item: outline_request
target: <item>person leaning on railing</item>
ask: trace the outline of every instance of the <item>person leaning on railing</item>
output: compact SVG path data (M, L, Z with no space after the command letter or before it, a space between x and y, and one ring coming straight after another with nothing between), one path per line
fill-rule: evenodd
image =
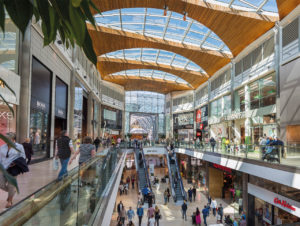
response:
M70 165L72 162L77 156L80 152L79 163L80 164L81 164L87 161L92 158L96 155L96 149L94 145L92 144L93 142L91 138L92 137L86 136L83 140L83 144L80 144L79 148L75 153L71 159L69 163Z

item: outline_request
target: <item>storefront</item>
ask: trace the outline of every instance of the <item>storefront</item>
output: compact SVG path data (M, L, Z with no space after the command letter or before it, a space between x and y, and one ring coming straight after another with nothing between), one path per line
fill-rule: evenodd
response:
M4 135L9 132L12 132L16 133L16 105L14 104L9 104L12 109L13 109L14 113L12 112L11 111L9 107L4 102L0 101L0 133ZM4 140L3 142L0 138L0 146L4 144Z
M199 141L202 142L208 142L209 138L208 118L208 105L206 105L196 110L196 138L199 138Z
M209 175L209 182L208 186L209 190L209 194L211 197L218 198L226 199L234 205L236 210L239 210L235 214L241 213L243 206L243 176L241 172L217 164L209 163L208 171Z
M101 118L102 116L101 122L101 126L103 133L102 135L105 137L110 136L116 137L120 137L122 129L122 111L114 108L109 107L105 105L101 105L101 112L102 110Z
M62 130L67 130L67 117L68 97L68 86L62 80L57 77L56 77L55 102L55 123L54 136L55 138L59 137Z
M259 178L250 175L250 183L248 183L248 225L278 225L296 223L300 223L300 202L298 194L299 192L298 190L279 184Z
M194 139L194 130L193 132L194 124L194 112L189 112L185 113L173 114L173 123L174 135L175 139L176 139L181 142L183 141L187 142L195 140Z
M87 101L88 95L83 86L79 81L76 81L75 85L74 112L74 131L73 138L80 138L86 136L87 132Z
M31 93L30 118L30 137L34 152L33 159L42 159L50 157L50 134L51 122L50 124L51 116L51 90L52 72L41 63L37 59L33 57L32 60L32 70Z

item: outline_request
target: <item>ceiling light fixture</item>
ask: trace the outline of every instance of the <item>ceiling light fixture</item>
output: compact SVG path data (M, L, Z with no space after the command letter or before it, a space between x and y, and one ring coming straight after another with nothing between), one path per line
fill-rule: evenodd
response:
M166 4L164 7L164 11L163 15L166 16L167 16L168 6Z

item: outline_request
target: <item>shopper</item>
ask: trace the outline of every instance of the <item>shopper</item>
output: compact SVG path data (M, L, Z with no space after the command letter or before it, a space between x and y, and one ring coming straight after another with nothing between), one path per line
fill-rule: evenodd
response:
M32 144L30 142L30 138L26 138L24 142L25 143L22 143L25 153L27 161L27 165L29 165L31 161L31 157L33 154Z
M167 188L168 198L168 203L171 195L170 192L170 190L171 189Z
M117 210L119 217L120 215L120 211L122 210L123 204L121 200L117 206Z
M96 153L97 152L100 145L100 140L97 136L96 138L93 143L94 143L96 149Z
M211 137L210 139L211 149L212 147L212 152L214 152L214 147L215 149L216 142L214 138L215 137Z
M126 216L126 211L124 206L122 204L122 208L121 206L119 217L123 226L125 224Z
M222 204L220 204L218 210L218 215L220 215L220 223L224 222L223 221L223 209Z
M188 194L189 200L191 203L192 201L193 192L191 188L188 190Z
M160 210L156 204L155 209L155 218L156 226L159 226L159 221L161 218Z
M168 194L167 190L165 190L164 195L164 203L166 206L168 199Z
M194 186L192 190L193 196L194 201L195 201L196 193L196 186Z
M94 157L95 157L96 153L96 149L94 145L93 146L91 137L87 136L83 138L83 144L80 144L79 149L80 150L77 150L71 159L69 164L73 163L72 162L77 156L80 152L79 162L79 166L80 165L85 162L89 160Z
M151 192L149 192L148 197L148 205L149 207L152 206L153 200L153 196Z
M140 204L138 208L137 209L137 214L139 221L139 226L141 226L142 222L142 219L144 214L144 210L141 204Z
M247 224L245 216L242 216L242 219L240 221L239 226L247 226Z
M153 213L149 218L148 222L148 226L155 226L155 219Z
M202 212L204 223L204 225L207 226L207 222L206 219L209 215L209 207L205 206L204 207L202 210Z
M58 175L58 180L61 180L63 177L68 175L67 167L70 159L71 154L75 152L74 151L72 141L69 137L67 131L63 130L61 133L60 139L59 137L56 142L56 147L55 158L58 159L59 157L61 164L61 169Z
M132 221L135 215L134 210L133 212L132 207L129 207L129 210L127 212L127 217L129 222Z
M213 215L216 216L217 200L216 202L215 198L212 198L211 205L211 206L213 210Z
M184 202L181 207L182 213L182 219L188 220L187 219L186 214L187 208L188 208L185 200L184 201Z
M199 208L196 208L196 216L195 217L196 225L200 225L199 226L201 225L201 217L200 213Z
M10 174L16 178L18 174L26 172L28 172L28 168L26 162L26 157L24 149L22 145L17 143L16 142L16 135L13 133L7 133L6 135L9 140L13 143L15 144L16 149L10 146L9 144L5 144L0 147L0 162L6 171ZM13 198L15 194L16 190L14 186L8 182L6 178L2 172L0 170L0 189L1 189L8 193L7 203L5 207L10 208L13 204Z
M155 209L151 206L153 205L149 206L147 213L148 220L152 217L150 216L154 216ZM155 218L154 221L155 223Z
M134 189L135 180L135 176L133 175L132 174L131 179L132 189Z

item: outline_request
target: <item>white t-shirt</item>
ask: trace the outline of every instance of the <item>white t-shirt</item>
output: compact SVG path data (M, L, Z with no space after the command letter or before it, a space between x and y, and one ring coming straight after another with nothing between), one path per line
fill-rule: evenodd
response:
M150 218L149 221L149 226L154 226L155 224L155 219L154 218Z

